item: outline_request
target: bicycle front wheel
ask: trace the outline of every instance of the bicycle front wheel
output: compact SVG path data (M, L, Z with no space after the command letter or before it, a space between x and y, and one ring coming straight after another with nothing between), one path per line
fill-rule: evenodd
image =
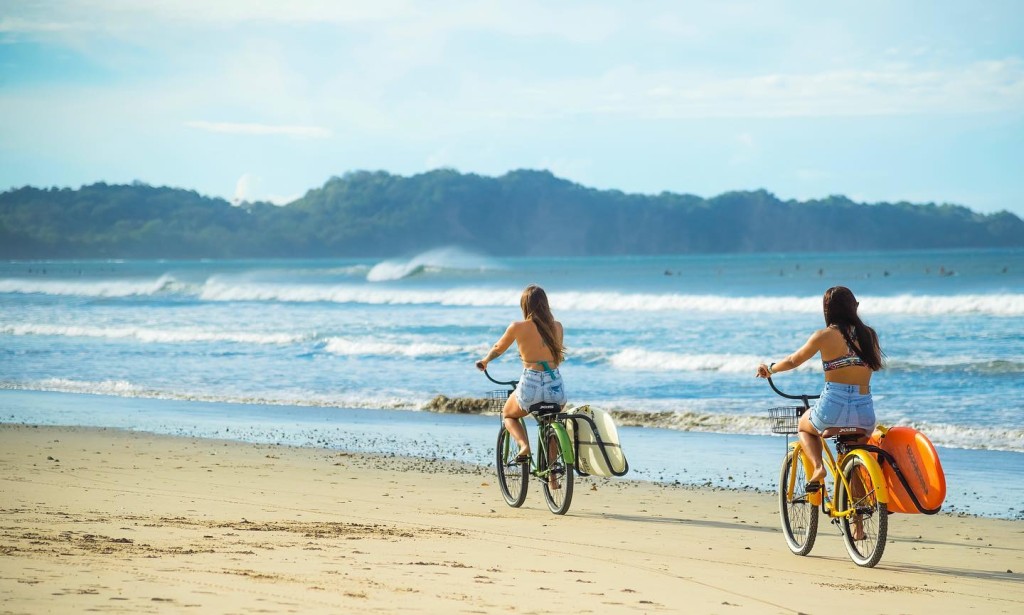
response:
M556 432L553 428L547 427L541 440L543 447L540 455L543 465L539 474L543 484L545 499L552 514L564 515L569 509L573 493L573 467L565 461Z
M863 460L856 456L850 456L841 464L845 482L840 481L836 489L836 510L840 513L851 511L850 515L841 517L840 525L849 555L856 564L863 567L873 567L880 561L886 545L888 516L887 505L878 501L876 492L885 486L875 485Z
M813 547L816 539L819 518L817 505L811 503L805 489L808 478L804 464L803 451L793 450L786 455L780 471L778 496L782 529L788 546L792 553L802 556L807 555Z
M507 504L512 507L519 507L524 503L527 493L529 470L529 460L517 462L518 448L507 429L502 425L499 432L496 448L496 464L498 480L501 492Z

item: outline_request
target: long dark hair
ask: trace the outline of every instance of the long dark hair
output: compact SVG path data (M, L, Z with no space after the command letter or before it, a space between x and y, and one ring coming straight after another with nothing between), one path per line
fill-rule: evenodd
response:
M521 306L524 319L534 322L545 344L549 348L556 363L561 363L564 359L564 347L558 340L555 333L555 321L551 311L545 291L537 285L529 285L524 290L521 297Z
M882 369L884 356L880 348L877 335L873 329L862 322L857 313L859 303L848 288L841 286L834 286L826 291L823 298L823 309L826 325L836 327L844 338L847 344L860 359L870 368L874 371Z

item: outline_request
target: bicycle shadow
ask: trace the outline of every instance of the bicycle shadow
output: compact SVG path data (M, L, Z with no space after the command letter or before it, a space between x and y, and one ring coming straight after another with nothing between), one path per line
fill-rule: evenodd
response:
M720 521L708 519L695 519L680 517L650 516L616 513L573 513L573 516L636 523L661 524L684 524L690 526L704 527L721 530L725 529L732 530L752 531L770 533L780 533L778 527L757 525L735 521Z
M896 573L917 574L931 576L943 576L952 578L971 579L987 581L1006 581L1019 583L1020 579L1018 574L995 570L984 570L939 566L930 566L918 564L894 562L884 559L876 566L875 570L891 571ZM841 563L844 558L831 556L822 559L831 559Z

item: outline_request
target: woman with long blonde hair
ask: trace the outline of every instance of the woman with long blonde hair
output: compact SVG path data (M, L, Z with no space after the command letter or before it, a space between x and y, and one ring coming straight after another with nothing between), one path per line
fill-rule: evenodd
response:
M510 396L505 405L502 414L506 428L518 444L520 461L528 457L530 453L527 435L519 419L527 415L530 406L539 402L556 403L562 405L566 404L566 395L558 368L564 359L564 331L561 323L553 318L545 291L537 285L530 285L523 290L520 303L524 320L511 323L503 334L484 358L476 362L477 369L484 370L490 362L500 356L515 342L524 368L514 394Z

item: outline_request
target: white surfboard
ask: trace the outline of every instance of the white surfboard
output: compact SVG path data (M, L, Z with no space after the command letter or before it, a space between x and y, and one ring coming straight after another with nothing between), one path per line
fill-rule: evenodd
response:
M567 430L571 439L578 442L578 457L576 463L578 469L584 473L596 476L620 476L626 473L628 466L618 438L617 429L610 414L606 411L589 405L583 405L566 411L571 414L577 414L588 417L596 424L607 459L607 461L589 423L583 420L576 421L566 420Z

